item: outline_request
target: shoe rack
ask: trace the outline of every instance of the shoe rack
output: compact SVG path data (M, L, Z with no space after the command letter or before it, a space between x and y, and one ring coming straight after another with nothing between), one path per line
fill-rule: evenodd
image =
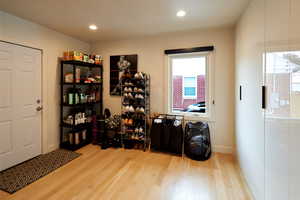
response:
M124 147L129 149L134 148L142 149L146 150L149 139L148 128L147 122L150 114L150 79L149 75L141 72L137 72L134 76L128 73L123 75L122 80L121 103L122 101L122 119L121 126L122 138L122 142Z

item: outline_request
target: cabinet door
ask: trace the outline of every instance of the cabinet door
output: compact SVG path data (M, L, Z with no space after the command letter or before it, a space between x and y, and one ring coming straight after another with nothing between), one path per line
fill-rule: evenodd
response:
M264 143L264 111L261 106L261 98L262 100L261 87L263 84L263 74L264 38L264 0L253 0L249 5L247 12L243 17L242 21L237 28L236 49L237 66L236 67L236 94L240 94L240 85L241 87L241 100L240 95L236 95L236 131L237 149L239 162L254 196L258 200L263 200L264 196Z
M300 156L299 158L300 146L299 144L300 140L300 78L300 29L299 25L300 13L300 0L290 0L291 5L290 6L289 31L289 35L288 39L289 41L289 53L287 57L290 67L290 108L289 131L289 152L287 156L289 159L289 196L289 200L300 200L300 171L299 173L300 165Z
M289 199L289 142L290 134L289 129L290 107L290 93L291 67L287 57L289 49L289 32L290 2L286 0L266 0L265 15L265 70L266 99L267 99L265 119L265 200L278 200Z

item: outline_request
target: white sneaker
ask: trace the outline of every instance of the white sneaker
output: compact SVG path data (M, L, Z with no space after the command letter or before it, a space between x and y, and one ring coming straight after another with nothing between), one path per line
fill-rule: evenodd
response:
M140 99L144 99L143 95L140 94L139 97Z
M130 106L129 111L130 112L135 112L134 108L132 107L134 106Z
M126 86L124 89L124 92L128 92L128 88Z
M134 87L134 92L138 92L138 88L136 87Z
M140 108L138 106L136 109L136 112L140 112Z
M140 88L136 91L141 93L145 92Z
M144 113L145 111L143 107L142 107L139 109L141 113Z
M132 92L132 88L130 87L126 90L128 90L128 92Z
M128 93L127 97L128 95L128 98L133 98L132 94L130 93Z
M143 133L143 128L141 126L139 129L139 133Z
M139 74L137 72L134 76L134 78L138 79L139 78Z
M126 93L124 93L124 97L128 97L128 94Z

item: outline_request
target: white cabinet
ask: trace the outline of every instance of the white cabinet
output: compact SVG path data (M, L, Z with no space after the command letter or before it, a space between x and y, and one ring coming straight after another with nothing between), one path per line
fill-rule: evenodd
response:
M257 200L300 200L300 159L299 155L300 149L300 31L299 21L300 17L300 0L252 0L250 4L239 23L237 28L236 55L236 120L237 152L240 164L251 190ZM262 101L262 85L266 85L266 110L261 109ZM242 100L239 101L239 85L242 85Z

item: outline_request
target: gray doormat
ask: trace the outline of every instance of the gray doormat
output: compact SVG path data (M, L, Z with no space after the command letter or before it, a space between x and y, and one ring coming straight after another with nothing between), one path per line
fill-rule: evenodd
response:
M49 153L42 155L36 157L30 160L24 162L18 165L5 170L0 172L0 189L12 194L13 193L21 189L27 185L50 173L56 169L66 164L76 158L82 154L66 150L60 149Z

